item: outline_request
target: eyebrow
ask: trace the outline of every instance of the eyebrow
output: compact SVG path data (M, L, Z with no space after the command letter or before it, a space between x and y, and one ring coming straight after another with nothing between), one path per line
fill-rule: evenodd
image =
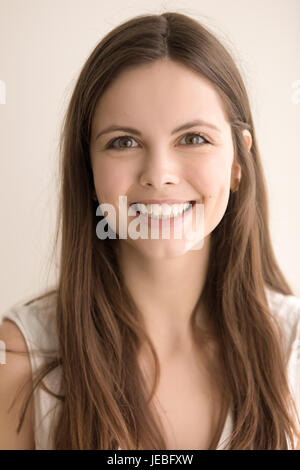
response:
M221 131L218 127L213 124L208 122L201 119L191 121L184 124L176 128L172 131L171 135L173 135L183 130L185 130L195 126L199 125L210 128L220 133L221 133ZM99 132L96 137L95 141L101 136L108 133L115 131L122 131L141 136L141 132L138 130L133 128L120 126L121 125L112 125L108 127Z

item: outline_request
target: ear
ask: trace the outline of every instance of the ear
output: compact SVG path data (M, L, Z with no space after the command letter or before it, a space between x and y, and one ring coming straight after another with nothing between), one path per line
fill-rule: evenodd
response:
M245 128L242 132L247 146L249 151L250 151L252 144L252 137L250 132L246 129Z
M235 188L240 180L241 178L241 167L237 162L235 158L232 165L231 178L231 188ZM246 129L245 128L242 132L249 152L250 148L251 150L252 142L252 137L250 132Z
M241 166L237 163L236 158L233 162L231 172L231 181L230 186L232 191L237 187L239 182L241 178Z

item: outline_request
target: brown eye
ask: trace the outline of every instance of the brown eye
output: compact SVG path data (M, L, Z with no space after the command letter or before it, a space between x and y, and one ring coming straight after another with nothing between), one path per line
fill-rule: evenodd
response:
M125 144L125 147L115 146L113 144L118 141L122 141L122 140L128 143L132 140L134 140L132 137L128 136L120 136L112 141L108 144L107 148L113 148L118 150L119 149L133 148L133 146L131 145Z
M188 136L188 138L193 138L189 141L192 143L187 145L194 145L192 144L198 145L202 145L204 144L200 142L199 143L199 138L204 140L205 141L204 143L208 143L207 139L200 134L196 133L189 133L191 134L187 134L182 138L184 138Z

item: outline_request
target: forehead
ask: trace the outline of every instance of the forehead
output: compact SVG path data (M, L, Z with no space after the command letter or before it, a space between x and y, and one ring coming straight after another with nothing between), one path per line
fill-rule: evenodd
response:
M185 120L201 118L212 122L222 129L228 127L227 119L221 98L211 83L204 77L180 63L170 60L161 60L153 63L130 68L121 72L106 90L98 102L93 119L94 125L100 123L104 125L119 122L121 118L126 118L126 124L145 126L157 123L166 129L173 128Z

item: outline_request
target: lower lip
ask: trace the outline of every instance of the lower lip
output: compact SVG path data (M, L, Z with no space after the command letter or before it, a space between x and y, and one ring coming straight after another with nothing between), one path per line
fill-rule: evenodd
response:
M183 223L184 220L188 220L191 217L195 203L193 202L191 207L186 211L184 211L181 215L177 216L173 216L168 218L163 219L159 218L153 218L150 216L139 213L140 219L142 224L148 224L148 228L149 227L153 226L155 228L159 227L159 228L168 223L170 227L174 227L178 225Z

